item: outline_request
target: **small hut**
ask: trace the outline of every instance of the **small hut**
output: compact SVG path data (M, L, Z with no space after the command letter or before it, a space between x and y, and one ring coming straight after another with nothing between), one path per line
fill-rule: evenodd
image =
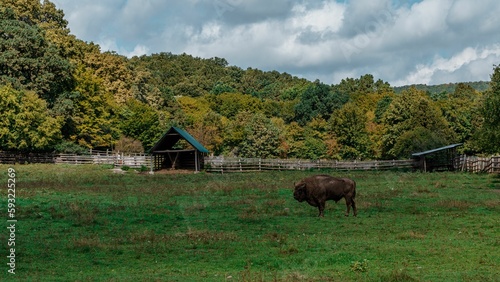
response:
M456 148L464 144L462 143L458 143L422 152L412 154L412 156L415 161L416 167L425 172L429 171L446 170L451 171L455 169L455 159L457 155Z
M198 171L204 168L204 157L209 151L188 133L180 128L175 127L171 127L155 145L149 150L153 158L153 170L168 169L185 169ZM180 141L183 140L189 144L191 148L185 148Z

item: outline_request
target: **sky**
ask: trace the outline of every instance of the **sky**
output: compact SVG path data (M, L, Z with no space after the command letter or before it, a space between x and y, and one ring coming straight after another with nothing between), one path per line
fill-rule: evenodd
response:
M51 0L59 9L63 9L72 34L85 41L99 44L102 51L113 51L129 57L165 52L176 54L186 53L201 58L219 57L242 69L255 68L267 71L276 70L313 81L317 79L327 84L337 84L344 78L357 78L368 73L394 86L416 84L431 85L454 82L489 81L494 66L500 63L500 1L496 0L323 0L99 0Z

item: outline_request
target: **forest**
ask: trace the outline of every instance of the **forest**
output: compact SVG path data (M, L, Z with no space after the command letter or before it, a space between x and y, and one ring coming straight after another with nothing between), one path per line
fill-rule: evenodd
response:
M411 157L411 153L455 143L464 143L460 153L475 154L492 154L500 152L500 65L493 65L490 82L457 83L430 87L423 85L395 87L369 74L356 78L346 78L338 84L328 85L318 80L311 81L285 73L233 66L224 58L200 58L185 54L160 53L129 58L113 52L103 52L97 44L82 41L71 34L63 12L49 1L27 0L21 5L17 0L3 0L0 7L0 150L27 152L63 152L82 153L91 148L146 153L171 125L182 127L198 140L214 155L271 158L336 159L402 159Z

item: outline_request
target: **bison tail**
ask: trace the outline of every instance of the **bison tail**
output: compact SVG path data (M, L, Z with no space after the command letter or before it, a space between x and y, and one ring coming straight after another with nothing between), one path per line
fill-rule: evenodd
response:
M353 200L355 198L356 194L356 183L357 182L353 181Z

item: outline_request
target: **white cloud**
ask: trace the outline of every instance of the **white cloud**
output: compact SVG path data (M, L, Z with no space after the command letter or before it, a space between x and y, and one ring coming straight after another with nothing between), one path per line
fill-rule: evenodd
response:
M427 65L421 64L417 65L415 70L403 79L395 82L394 85L423 84L434 84L445 83L448 81L442 81L439 76L444 76L450 79L452 78L454 73L461 74L461 75L465 72L470 74L470 78L465 81L473 81L481 79L485 73L489 73L492 68L492 64L488 65L492 61L500 61L500 45L492 45L481 49L468 47L450 58L436 57L432 63ZM480 64L488 72L482 72L477 70L478 62L485 62Z
M126 51L122 54L130 58L135 56L139 56L148 54L149 52L149 48L145 46L141 45L137 45L132 52L126 52Z
M163 0L103 0L98 2L87 0L53 0L57 7L63 9L72 31L79 38L100 44L103 50L114 50L121 54L128 56L162 52L185 53L207 58L216 56L226 58L231 65L287 72L293 75L302 75L311 80L322 79L326 83L337 83L346 75L357 77L369 73L394 85L409 83L428 83L455 82L460 79L479 80L489 80L492 64L499 64L498 52L500 23L500 1L488 0L478 3L467 0L410 0L406 1L378 0L324 1L302 0L283 0L279 1L257 0L193 0L185 1Z
M286 23L290 25L292 29L297 31L309 29L314 32L322 32L326 31L335 32L339 30L342 24L343 16L345 10L344 6L335 2L328 2L324 1L322 6L315 9L307 9L305 5L301 4L295 5L292 9L293 13L290 18Z

